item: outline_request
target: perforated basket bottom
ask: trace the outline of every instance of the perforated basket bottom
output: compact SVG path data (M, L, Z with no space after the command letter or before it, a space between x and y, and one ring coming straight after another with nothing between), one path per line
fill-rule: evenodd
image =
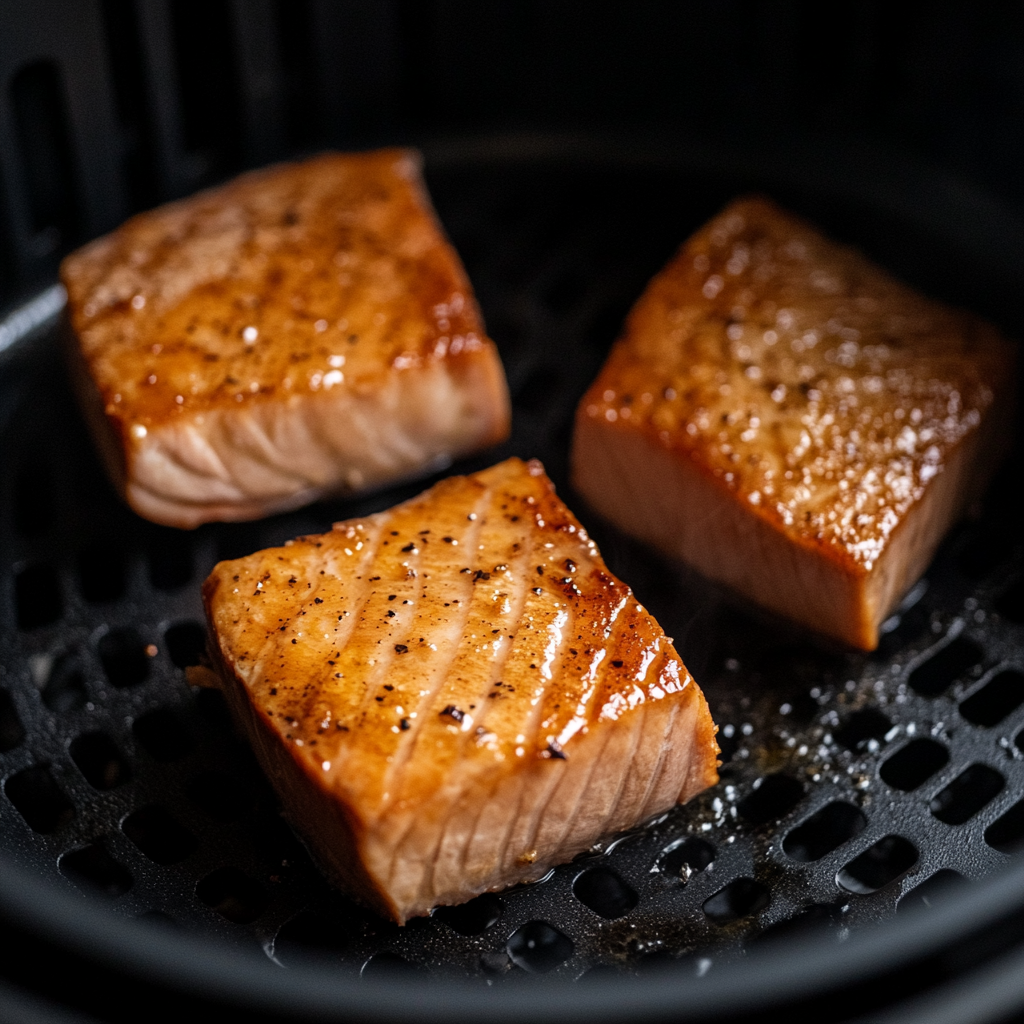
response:
M570 491L564 475L573 407L598 368L630 303L680 240L749 182L655 168L625 170L448 165L428 175L440 214L464 258L508 371L515 402L515 434L509 443L455 469L476 469L511 454L542 458L561 492L594 534L608 562L663 623L708 696L723 746L722 782L702 797L533 884L396 928L359 909L328 887L277 813L274 797L227 721L218 693L191 691L182 672L204 646L198 585L215 563L392 504L425 485L405 487L356 501L328 503L253 524L177 533L138 520L119 503L104 479L68 392L55 338L44 335L7 363L0 407L0 569L4 577L0 662L0 849L72 893L108 901L111 913L209 933L268 952L267 969L314 957L350 973L402 969L497 980L529 972L580 976L594 969L632 972L687 955L698 974L781 931L811 926L840 941L849 928L938 900L953 882L985 876L1024 840L1024 611L1019 503L1005 473L980 520L955 532L869 657L821 649L797 631L734 607L705 581L650 554L600 523ZM932 291L949 291L939 242L923 241L867 206L776 191L776 196Z

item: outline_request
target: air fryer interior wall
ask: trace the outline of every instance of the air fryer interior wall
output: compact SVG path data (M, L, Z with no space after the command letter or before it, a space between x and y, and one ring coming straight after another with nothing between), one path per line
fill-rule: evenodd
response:
M133 1019L157 975L162 999L208 999L275 1009L333 1006L332 1016L424 1013L418 990L384 1003L403 974L445 981L435 1012L472 1020L484 988L500 993L488 1013L537 1014L543 998L569 1020L632 1017L617 995L629 986L628 1006L655 1016L684 1004L703 1019L735 1019L764 1005L786 1006L791 1019L842 1019L929 988L1016 945L1009 855L1024 837L1020 738L1024 726L1019 463L1006 468L977 518L954 533L870 657L823 649L795 630L740 608L679 566L670 566L598 522L569 490L565 472L572 408L606 353L630 303L682 238L739 191L765 191L931 294L978 309L1017 337L1024 234L989 197L923 162L867 142L719 144L648 130L474 135L427 147L427 178L443 222L464 259L507 368L515 402L515 433L506 446L456 468L476 469L509 454L540 457L617 572L662 621L711 700L726 756L722 785L686 808L541 883L395 930L330 892L280 819L268 789L210 693L192 693L182 674L202 643L197 585L215 561L396 502L419 488L399 488L355 502L326 504L247 526L210 526L190 535L156 528L130 515L109 491L68 394L52 328L10 345L0 370L0 572L5 580L0 615L0 854L36 879L0 898L18 942L3 975L48 994L53 963L76 981L64 1000L105 1019ZM119 176L92 150L111 128L104 65L84 61L72 43L65 4L47 8L62 29L46 38L64 80L30 63L10 91L17 116L0 121L5 169L30 138L38 182L7 247L20 271L7 295L46 283L60 249L147 203L288 150L303 96L317 95L319 117L339 95L314 77L258 107L252 68L268 38L300 49L283 10L242 30L227 6L106 4L103 21L78 26L79 51L112 44L114 91L142 133L121 154L148 152L154 176L122 174L135 191L109 187ZM168 57L208 70L210 39L235 38L234 104L202 110L197 79L165 92ZM224 980L183 965L208 939L240 951L242 966L213 949ZM7 40L42 39L40 21L24 18ZM957 896L956 878L984 881L973 901ZM59 90L68 79L94 82L71 103ZM857 943L860 926L889 921L874 943ZM0 326L0 345L23 332L24 315ZM129 64L119 31L147 41ZM229 146L214 129L228 115L239 120ZM812 944L790 949L783 939L810 928ZM295 18L327 18L327 5L307 4ZM396 6L406 35L422 16ZM408 83L418 65L403 58L396 81ZM954 982L962 995L980 984L973 973ZM139 930L136 916L176 931ZM912 912L949 899L949 911ZM194 126L175 136L175 116Z

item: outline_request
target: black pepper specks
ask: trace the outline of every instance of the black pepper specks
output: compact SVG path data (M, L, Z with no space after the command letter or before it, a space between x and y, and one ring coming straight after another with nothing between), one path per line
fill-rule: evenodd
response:
M567 756L556 740L550 740L542 756L552 759L567 760Z
M402 654L407 653L409 649L407 645L403 644L395 644L394 647L396 654Z
M411 721L407 718L402 718L399 723L401 731L408 731L411 727Z
M418 549L412 541L410 543L402 547L401 550L402 552L407 553L417 554L419 553Z
M623 660L612 660L611 664L616 668L623 668Z
M445 716L450 717L457 722L462 722L466 717L465 713L453 705L448 705L439 713L441 717Z

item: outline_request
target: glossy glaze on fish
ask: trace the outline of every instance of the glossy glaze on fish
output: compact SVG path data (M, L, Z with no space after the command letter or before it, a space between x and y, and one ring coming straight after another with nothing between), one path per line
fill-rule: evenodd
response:
M593 507L626 531L682 559L754 601L857 648L876 647L879 626L928 564L943 534L989 479L1008 441L1014 384L1014 351L992 326L969 314L929 300L765 200L737 200L689 240L638 300L606 364L578 408L572 460L574 484Z
M539 463L511 459L481 473L445 480L420 496L387 512L338 524L329 532L218 565L204 586L213 660L229 703L281 798L286 813L334 880L359 899L397 921L541 875L599 840L688 799L717 780L715 730L703 695L655 620L605 567L593 542L558 497Z
M510 416L506 384L495 346L486 336L466 274L435 218L413 152L388 150L358 154L329 154L248 174L220 187L138 216L65 259L61 275L67 288L73 368L88 418L116 483L137 512L155 521L188 528L209 520L243 520L303 504L326 493L366 489L430 470L507 437Z

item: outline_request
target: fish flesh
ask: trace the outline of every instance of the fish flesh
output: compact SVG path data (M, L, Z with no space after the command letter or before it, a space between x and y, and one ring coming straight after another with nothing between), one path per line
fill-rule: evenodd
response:
M718 780L716 730L703 695L655 619L607 569L584 529L555 493L540 463L510 459L482 472L446 479L419 496L384 512L336 524L331 531L217 565L203 587L213 667L192 680L219 686L281 800L284 811L331 879L359 900L398 923L441 906L538 877L602 839L689 799Z
M974 315L925 298L849 249L762 198L738 199L688 240L637 301L603 369L578 406L571 459L573 484L592 508L626 532L689 564L751 601L855 648L875 649L881 624L927 567L948 527L978 498L1007 447L1014 402L1014 350L995 328Z
M156 522L189 529L210 520L247 520L305 504L327 494L360 491L442 468L458 456L502 441L509 433L510 409L506 380L495 345L487 336L466 273L433 213L416 153L400 149L352 154L331 153L246 174L220 187L139 215L64 259L61 274L68 293L68 349L81 403L112 478L132 509Z

